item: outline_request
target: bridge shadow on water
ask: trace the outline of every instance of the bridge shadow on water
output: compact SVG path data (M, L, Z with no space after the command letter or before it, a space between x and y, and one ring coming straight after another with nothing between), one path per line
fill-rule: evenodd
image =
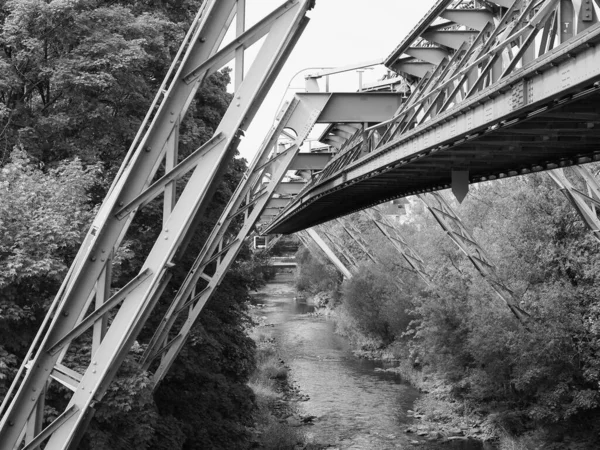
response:
M335 333L333 321L311 314L315 309L310 300L296 298L292 273L279 274L253 298L253 303L259 308L258 315L265 326L274 327L274 336L291 371L291 379L309 399L299 405L303 415L317 416L313 426L303 428L309 442L316 444L330 444L330 448L382 450L393 449L420 449L487 450L493 447L485 447L478 441L431 442L421 437L405 432L408 427L414 427L419 424L407 413L421 394L393 373L376 370L391 366L387 363L356 358L348 341Z

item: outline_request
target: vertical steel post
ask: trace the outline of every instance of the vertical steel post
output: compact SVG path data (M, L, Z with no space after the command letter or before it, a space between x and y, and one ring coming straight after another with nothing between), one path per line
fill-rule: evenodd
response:
M237 90L244 78L245 62L244 49L242 45L235 50L235 89ZM238 37L244 33L245 29L246 4L246 0L237 0L236 11L236 36Z
M112 269L111 265L112 261L112 254L108 259L107 264L100 277L97 283L95 298L95 310L99 309L106 301L110 297L110 293L112 277ZM97 350L105 336L107 328L108 320L107 314L101 317L102 318L95 322L93 328L92 351L91 355L93 356Z
M165 163L165 173L170 173L177 165L178 161L179 127L178 123L174 128L167 141L165 146L166 148L164 165ZM165 223L172 212L176 201L176 191L177 181L173 180L166 184L163 196L163 224Z

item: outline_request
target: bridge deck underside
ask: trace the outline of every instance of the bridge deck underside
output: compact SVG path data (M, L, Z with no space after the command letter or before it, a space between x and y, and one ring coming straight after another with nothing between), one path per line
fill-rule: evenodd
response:
M447 148L422 153L401 162L392 169L374 170L358 180L336 186L312 196L302 192L302 204L283 221L274 225L268 232L282 234L292 233L377 204L387 200L450 187L452 169L469 171L469 181L473 183L587 162L600 159L600 94L595 92L560 101L537 114L535 108L529 111L527 118L514 123L507 121L499 127L492 130L483 130L477 137L472 137L477 130L471 130L469 135L448 144Z

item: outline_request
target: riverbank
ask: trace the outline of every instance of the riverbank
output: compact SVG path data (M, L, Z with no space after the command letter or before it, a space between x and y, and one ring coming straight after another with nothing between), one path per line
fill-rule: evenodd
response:
M405 431L408 435L416 435L438 443L444 448L443 444L455 444L461 446L455 448L471 448L469 444L478 443L479 447L472 447L488 450L589 450L598 448L596 442L598 434L594 430L598 428L591 420L581 423L572 422L551 428L540 427L522 431L519 435L510 432L501 418L507 416L507 408L492 403L482 404L471 404L456 399L452 392L452 386L444 381L415 367L404 345L396 341L387 346L375 339L367 337L360 333L350 317L339 306L333 307L326 302L313 314L326 317L336 323L336 332L346 337L353 344L353 354L359 358L387 363L394 365L381 371L396 374L423 393L416 401L410 413L418 422L415 426L407 427ZM330 297L330 295L322 294L318 297Z
M464 403L458 402L453 399L448 386L441 381L429 377L413 367L407 360L398 361L398 366L386 370L399 375L412 385L419 389L422 395L415 403L414 409L411 413L413 417L419 421L418 425L406 429L406 433L414 433L418 435L424 435L443 442L476 441L480 443L482 448L491 450L497 448L499 438L492 426L487 422L486 417L476 410L471 409Z
M352 353L358 358L386 363L391 366L377 370L400 376L403 380L419 390L422 395L416 399L412 410L408 411L409 415L415 419L416 423L405 428L405 434L426 439L430 444L439 443L444 448L451 444L460 445L464 448L480 448L488 450L495 450L500 437L486 421L485 416L463 404L452 399L448 387L441 380L437 380L417 369L409 362L408 355L404 347L395 342L391 345L385 347L383 343L359 333L351 318L338 308L332 306L331 302L321 301L325 298L333 298L330 294L320 293L315 296L315 303L318 307L313 314L325 317L334 322L336 332L349 340L352 344Z
M262 304L254 305L253 318L256 324L250 335L255 342L257 347L256 359L257 367L250 379L249 386L254 391L258 408L256 415L254 447L268 450L289 449L299 450L307 448L305 436L301 428L312 423L313 417L301 415L296 404L307 399L289 377L289 367L282 358L274 336L274 328L264 321L260 313Z
M335 333L333 321L323 317L322 311L315 313L315 305L298 296L293 285L293 277L289 275L274 280L253 299L253 315L260 324L253 332L259 349L259 367L267 367L262 384L253 379L253 385L268 385L267 393L261 393L262 387L253 389L266 400L259 401L271 418L256 424L260 435L255 444L261 448L352 449L426 449L481 450L481 445L458 436L444 441L424 430L422 419L413 415L420 393L391 370L393 365L354 356L349 341ZM268 443L270 433L281 442L278 447ZM282 441L281 437L291 432L293 437ZM288 396L286 385L292 389ZM406 434L407 429L415 430Z
M419 392L398 382L399 378L395 375L375 372L375 367L380 364L352 357L348 342L334 333L332 322L312 315L315 306L297 297L291 274L281 274L254 297L252 312L259 325L255 330L261 349L270 348L267 352L275 351L277 362L287 369L287 382L295 392L289 399L280 394L278 398L288 404L279 406L285 413L276 412L271 401L270 414L294 429L303 435L303 444L297 443L295 448L315 449L388 449L407 448L410 441L417 438L404 435L401 424L413 421L407 417L399 418L395 416L396 405L404 403L406 409L410 409ZM263 432L263 442L270 432ZM308 425L304 419L312 419ZM290 412L292 417L284 419Z

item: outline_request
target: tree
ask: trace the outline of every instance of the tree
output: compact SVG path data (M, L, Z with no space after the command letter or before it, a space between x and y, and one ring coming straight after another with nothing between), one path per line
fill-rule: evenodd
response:
M9 161L0 171L0 354L0 381L5 383L11 380L17 363L21 360L61 282L83 238L94 213L88 191L102 179L99 167L94 165L85 168L78 159L62 162L55 168L45 171L31 161L23 149L17 148L11 154ZM0 389L0 395L5 392L6 384Z
M159 0L127 1L78 0L68 1L14 0L1 3L0 10L2 51L0 55L0 133L5 145L0 161L0 188L7 193L0 198L0 395L2 398L79 246L95 210L130 145L179 44L201 1L195 0L176 2ZM141 372L137 360L149 337L149 327L143 331L98 409L80 448L92 450L142 448L197 448L203 441L209 448L243 447L251 420L254 399L245 384L253 364L253 343L245 334L247 289L262 281L251 272L252 263L244 261L228 277L193 332L188 347L178 359L172 378L167 379L154 399L149 375ZM211 76L200 88L181 127L179 151L181 159L204 143L212 135L232 97L226 91L230 80L228 70ZM156 201L138 214L129 231L122 252L117 255L113 284L116 289L135 275L160 229L162 206ZM215 192L214 199L198 222L195 234L173 277L181 280L246 169L245 160L234 159ZM90 338L84 334L66 355L64 364L75 370L90 356ZM46 409L46 421L52 420L71 393L53 382ZM160 319L175 289L170 288L149 322L154 325ZM188 415L173 412L172 403L183 409L184 391L199 402L186 406ZM11 147L23 149L9 155Z
M150 101L170 63L171 55L180 39L181 30L159 13L142 12L136 15L129 7L111 2L104 5L102 1L47 2L39 0L12 0L5 3L3 8L2 41L3 54L0 63L0 117L5 140L4 161L8 150L17 144L22 144L31 156L47 164L68 157L77 156L87 162L103 161L110 165L122 158L137 130Z
M427 368L450 383L456 396L487 408L500 405L506 410L495 415L502 427L517 433L537 424L556 424L564 426L593 419L598 414L599 398L598 320L596 302L599 287L597 270L599 247L569 204L546 176L541 174L477 186L460 208L460 213L479 241L497 264L501 276L513 289L523 308L531 314L532 319L527 328L520 326L495 296L483 278L468 265L453 262L448 276L436 277L439 299L424 297L417 298L417 325L413 346ZM441 251L423 241L420 248L438 261L448 260ZM431 230L427 227L420 233L428 234Z
M348 313L354 318L362 333L376 337L386 344L392 343L395 339L399 340L406 329L411 319L407 311L412 307L410 299L403 291L399 290L399 284L395 281L394 276L379 265L363 265L351 279L345 281L343 285L343 292L344 306Z
M337 292L342 279L341 275L331 262L322 262L317 258L306 248L300 247L296 254L296 258L298 265L295 282L296 286L299 291L304 291L314 295L322 291L330 291Z

